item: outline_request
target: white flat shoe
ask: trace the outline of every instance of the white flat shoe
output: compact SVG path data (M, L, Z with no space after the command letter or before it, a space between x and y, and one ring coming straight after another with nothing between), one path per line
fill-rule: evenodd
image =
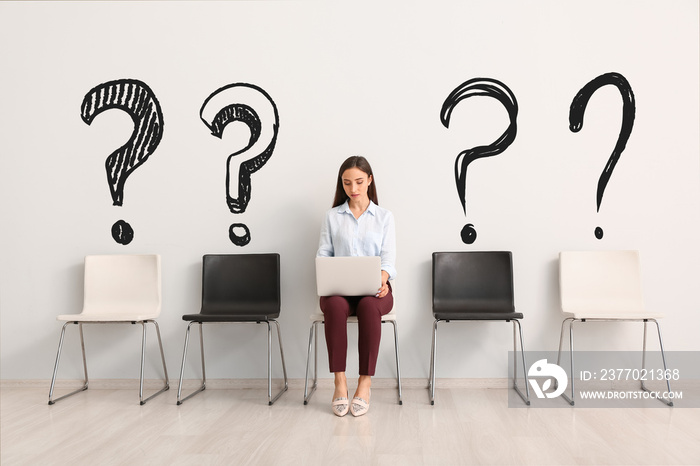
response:
M358 417L363 415L367 413L370 405L369 401L359 397L353 397L352 402L351 411L353 416ZM371 390L370 393L371 396Z
M333 412L336 416L343 417L348 413L350 406L347 395L344 397L335 398L332 402L332 408Z

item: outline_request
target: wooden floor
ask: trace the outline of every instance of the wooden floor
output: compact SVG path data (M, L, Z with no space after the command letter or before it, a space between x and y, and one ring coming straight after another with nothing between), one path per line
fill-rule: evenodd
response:
M395 389L373 388L370 413L360 418L336 418L330 411L331 388L320 387L307 407L303 405L303 389L290 388L274 406L267 406L266 389L208 389L177 407L174 388L141 407L134 389L91 389L48 407L46 388L3 388L0 393L0 462L4 465L210 465L280 464L309 465L373 464L383 465L442 464L623 465L700 464L700 409L655 408L585 409L566 407L559 409L508 408L507 389L441 388L438 383L435 406L430 406L426 389L404 388L404 406L397 405Z

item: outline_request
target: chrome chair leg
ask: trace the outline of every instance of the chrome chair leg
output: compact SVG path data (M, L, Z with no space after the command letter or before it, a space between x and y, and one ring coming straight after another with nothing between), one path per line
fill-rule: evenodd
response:
M643 331L643 341L642 364L642 368L643 372L646 368L645 359L646 354L647 332L647 320L644 320ZM643 378L641 381L641 389L645 391L648 391L646 387L645 386Z
M183 350L183 354L179 379L178 383L177 400L177 405L180 405L182 403L181 396L183 383L184 371L189 339L190 329L192 321L188 326L186 330L185 341Z
M144 405L149 400L169 389L169 384L167 372L167 368L165 364L165 360L159 328L156 321L142 321L142 353L141 357L140 380L139 395L140 401L140 405ZM145 364L146 340L147 327L145 325L149 323L153 323L155 327L157 335L160 350L161 358L163 365L165 378L165 382L163 387L155 393L145 399L143 397L144 376Z
M395 356L397 373L398 393L398 399L399 405L402 405L402 392L401 379L399 357L399 345L397 323L395 320L390 321L393 325L395 345Z
M557 361L557 365L561 366L561 355L563 343L563 336L566 323L569 323L570 363L570 371L571 375L570 379L571 385L571 398L564 393L560 394L572 407L574 404L574 382L573 377L574 373L573 342L573 324L576 319L572 318L565 318L562 322L560 337L560 341ZM558 386L555 380L555 388Z
M319 340L319 325L318 321L315 325L314 334L314 387L317 387L319 366L318 363L318 358L319 350L318 352Z
M670 378L666 376L667 371L667 367L664 350L659 323L655 320L652 321L656 324L660 347L663 365L664 367L664 374L666 379L667 389L669 393L671 392L670 383ZM664 399L661 400L669 406L673 406L673 402L669 400L667 403Z
M431 405L434 405L435 393L435 371L436 359L437 337L437 328L439 320L435 319L433 326L433 332L431 349L431 353L430 372L428 390L429 388L429 396Z
M165 386L164 390L169 390L169 378L167 370L166 360L165 359L164 352L160 330L157 321L152 321L155 327L158 340L160 353L164 371L164 378Z
M647 319L652 321L656 324L664 370L664 375L666 380L667 390L670 394L671 391L669 377L666 377L667 369L666 361L665 356L661 335L659 323L654 319ZM642 367L644 372L646 368L645 363L646 348L647 330L647 321L645 318L644 323L644 335L643 344ZM673 407L673 401L658 397L658 400L671 407ZM645 386L644 379L641 382L641 389L648 392L652 391Z
M314 387L317 387L319 366L318 362L319 348L318 349L319 343L319 331L320 323L316 321L314 331Z
M525 360L523 341L522 330L521 324L517 319L513 319L514 350L513 356L514 362L513 387L518 394L522 398L526 405L530 406L529 393L529 383L527 373L527 368ZM523 371L525 383L526 395L523 394L517 384L517 354L516 333L515 331L516 323L519 331L521 352Z
M200 350L201 359L202 377L202 390L204 390L206 386L206 379L205 360L205 356L203 338L203 322L199 322Z
M566 323L570 321L571 319L572 318L567 318L562 321L560 334L560 338L558 350L558 354L557 365L560 365L562 348L563 346L563 339L564 331Z
M49 405L55 404L59 400L88 389L88 379L85 346L83 328L83 322L70 321L65 323L62 329L56 361L49 396ZM150 320L145 321L105 322L112 324L118 323L133 324L140 323L142 326L142 341L139 384L139 398L141 406L157 395L169 389L169 384L162 342L157 322ZM83 387L59 398L53 400L53 393L63 344L65 337L65 331L69 323L77 324L79 329L83 362L83 366L85 377ZM161 360L163 364L165 379L164 387L154 394L144 400L143 395L144 380L147 324L152 322L156 328L160 350ZM103 322L87 322L97 324Z
M317 372L318 368L317 363L317 355L318 351L317 344L317 322L312 322L309 334L309 341L307 355L307 360L305 376L304 405L307 405L317 387ZM308 386L310 365L312 349L312 344L315 344L314 357L314 373L313 384L310 390Z
M513 387L515 388L517 385L517 354L516 335L515 320L513 320L513 342L514 346L513 361Z
M569 326L570 344L570 361L571 375L570 379L571 389L571 398L567 397L565 393L562 393L562 395L569 403L572 407L575 403L575 382L574 378L575 374L574 363L574 336L573 327L576 319L572 319Z
M186 332L184 348L178 388L177 401L177 405L181 405L185 401L206 388L206 380L204 358L204 350L203 337L202 322L191 321L188 325ZM200 387L188 395L184 398L181 397L182 391L184 372L191 326L196 323L199 324L200 336L201 359L202 377L202 383Z
M86 354L84 336L82 322L79 326L79 333L80 337L81 349L83 364L85 378L84 383L85 390L88 388L88 375L86 359Z
M572 406L574 405L575 383L574 376L575 372L574 367L573 348L574 346L573 323L580 319L568 318L562 322L562 327L560 339L559 353L557 361L557 364L560 365L564 328L565 323L569 321L570 345L570 368L571 398L564 393L561 396L565 398ZM647 324L649 320L656 324L664 370L665 374L667 367L659 323L654 319L644 319L643 349L642 356L642 369L646 369L646 354ZM669 406L673 406L673 401L662 398L657 398L663 403ZM650 392L642 379L641 384L641 389ZM666 382L668 392L670 392L670 382L667 377ZM580 322L585 322L587 319L581 319Z
M288 388L286 372L284 361L279 323L277 321L271 320L276 324L280 348L280 352L281 356L284 375L284 386L273 399L272 396L272 357L271 353L272 341L271 328L270 321L267 321L268 335L268 405L272 405Z
M268 385L268 404L272 406L272 363L271 348L272 344L271 331L271 326L269 321L266 322L267 326L267 363Z
M280 326L279 322L275 320L274 322L277 328L278 342L280 350L280 354L284 378L284 382L285 392L288 388L288 380L285 361L282 343L281 335Z
M85 352L84 336L83 333L82 323L74 322L66 322L62 327L54 370L50 387L48 405L52 405L60 400L75 394L88 389L88 377ZM85 378L82 387L74 391L53 400L53 395L61 354L67 326L72 323L78 324L80 337L83 362L84 374Z
M142 326L142 339L141 362L140 367L139 390L139 396L140 404L142 405L145 403L143 397L144 373L145 362L146 340L146 322L140 322ZM132 324L136 324L133 321Z

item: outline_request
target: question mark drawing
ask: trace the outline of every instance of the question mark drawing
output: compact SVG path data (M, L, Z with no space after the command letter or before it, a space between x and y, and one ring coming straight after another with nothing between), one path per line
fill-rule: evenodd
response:
M475 96L483 96L495 98L504 106L508 114L510 122L503 134L492 144L485 146L479 146L460 152L455 161L455 176L456 186L465 215L466 215L466 178L468 165L476 159L493 156L501 153L506 150L515 139L517 131L517 121L518 105L515 96L507 86L498 80L487 78L474 78L465 82L455 89L447 98L443 104L440 115L442 124L449 129L450 116L453 110L460 101ZM461 231L462 241L466 244L472 244L476 239L477 234L473 224L467 224Z
M573 133L580 131L583 125L583 118L587 104L593 93L603 86L608 85L613 85L617 87L621 94L623 102L621 129L615 146L598 181L597 192L597 212L599 212L604 192L614 169L621 155L625 148L633 128L635 116L635 99L630 84L623 75L614 72L610 72L597 77L584 86L577 94L571 103L569 117L570 129ZM595 237L602 240L603 230L598 226L595 230Z
M275 147L279 126L279 118L276 105L269 95L260 87L245 83L235 83L219 88L206 99L200 110L200 118L211 131L212 135L221 139L225 128L228 124L238 121L246 124L250 132L250 137L245 147L229 155L227 161L226 186L228 208L232 213L237 214L245 212L251 197L251 175L264 166L271 157ZM236 246L244 246L250 242L250 229L243 223L233 223L229 229L229 238Z
M126 179L133 173L135 169L142 165L156 149L162 138L164 122L160 105L153 92L146 84L138 80L128 79L122 79L99 84L86 94L81 105L81 118L89 126L96 116L106 110L114 108L119 109L129 114L134 123L134 129L128 141L106 158L105 165L109 186L114 206L122 206L124 197L124 187ZM118 244L127 245L132 241L134 233L132 227L123 220L119 220L112 227L112 237Z

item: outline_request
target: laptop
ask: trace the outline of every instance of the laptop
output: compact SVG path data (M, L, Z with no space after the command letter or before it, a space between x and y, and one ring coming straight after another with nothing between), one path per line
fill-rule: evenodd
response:
M381 258L377 256L353 256L351 257L316 257L316 270L317 292L318 296L332 296L336 295L347 296L368 296L375 295L381 286Z

